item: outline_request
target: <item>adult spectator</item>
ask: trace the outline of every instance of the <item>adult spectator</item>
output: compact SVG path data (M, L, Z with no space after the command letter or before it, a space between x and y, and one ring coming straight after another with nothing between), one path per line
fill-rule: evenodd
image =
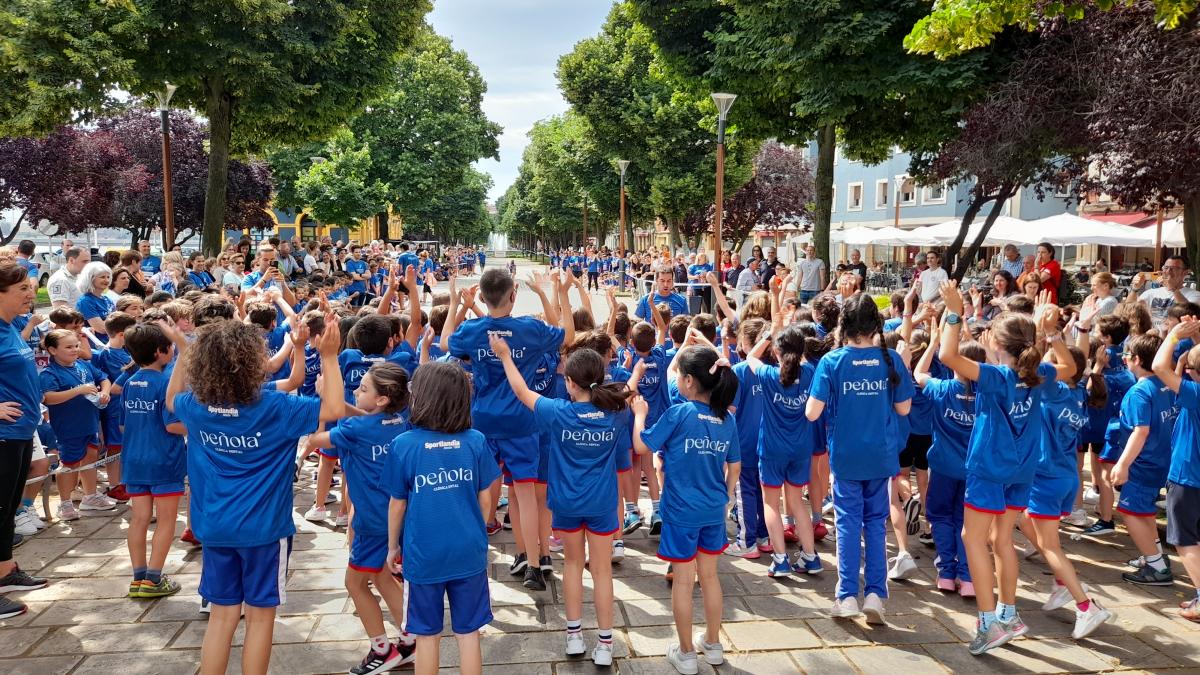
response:
M228 261L223 274L219 281L222 286L234 286L240 288L244 278L243 270L245 269L243 255L235 251L228 254Z
M1085 285L1089 283L1090 278L1090 274L1086 265L1081 265L1074 276L1076 282Z
M768 247L766 250L766 257L760 268L761 274L761 283L764 288L769 289L771 280L775 275L778 267L781 263L777 257L777 251L775 247Z
M735 288L738 282L740 275L746 268L738 256L731 257L731 267L722 274L723 285L728 288Z
M942 259L941 254L935 251L928 251L925 257L926 268L918 278L920 285L920 297L922 302L931 302L940 297L940 287L941 283L948 280L948 273L941 267Z
M1145 287L1148 274L1139 273L1134 282L1134 290L1139 292L1138 300L1147 306L1155 326L1162 329L1166 321L1168 311L1173 304L1186 302L1200 303L1200 291L1182 287L1188 268L1184 257L1177 255L1167 257L1163 264L1160 285L1145 291L1139 290Z
M142 254L138 251L129 250L122 253L118 262L118 268L126 270L129 273L130 281L128 286L124 292L135 295L141 298L145 298L147 282L146 277L141 268L141 264L143 260Z
M1119 304L1118 299L1111 294L1116 287L1116 281L1112 274L1107 272L1100 272L1091 276L1090 281L1092 293L1085 301L1085 305L1094 304L1095 310L1095 317L1102 317L1113 313Z
M697 295L701 298L703 311L707 313L711 312L712 298L712 292L706 281L708 273L713 271L712 265L708 263L707 255L703 252L699 252L695 257L694 262L688 267L689 293Z
M367 294L366 282L368 278L369 263L361 259L361 246L357 244L351 246L349 258L345 260L344 267L345 272L350 276L351 282L346 291L352 295L357 294L352 301L354 305L359 306L365 302Z
M397 261L400 268L397 277L403 278L405 274L405 270L410 266L419 268L420 262L419 257L410 251L410 245L407 243L400 243L400 253Z
M828 284L826 262L817 257L816 247L810 243L805 248L805 256L798 264L798 291L800 302L807 305Z
M303 262L303 270L305 275L312 275L318 268L318 263L320 255L318 243L314 241L310 241L305 247Z
M161 269L161 258L151 254L151 243L147 240L139 241L137 250L141 257L140 267L145 277L148 277L158 273Z
M107 334L104 322L114 309L115 302L105 295L111 285L112 277L112 269L102 262L89 262L78 275L77 284L80 295L74 307L80 311L92 332L103 341L107 343Z
M1035 270L1041 282L1042 288L1050 293L1050 303L1058 303L1058 289L1062 279L1063 271L1060 264L1055 258L1055 252L1051 243L1038 243L1035 261Z
M685 315L690 314L686 297L674 291L674 272L670 269L659 271L656 275L656 288L654 293L643 296L639 301L635 310L635 315L642 320L652 321L649 307L649 303L667 303L671 310L673 316Z
M37 280L39 275L38 266L31 260L36 250L36 246L32 240L25 239L21 241L18 245L16 256L16 262L27 271L28 275L31 279Z
M290 279L296 276L299 272L299 268L292 254L293 253L290 242L284 241L278 245L277 252L277 259L280 271L285 279Z
M759 271L759 267L761 263L758 258L752 257L748 262L746 267L740 274L734 287L738 290L748 294L753 292L761 287L761 277Z
M1007 272L1015 280L1025 273L1025 269L1024 262L1016 245L1012 244L1006 244L1003 249L1003 258L1000 263L1000 269Z
M1108 267L1106 263L1103 258L1098 258L1093 265L1092 271L1094 275L1095 274L1109 271Z
M242 238L237 244L235 250L241 255L244 262L244 267L241 274L248 274L252 272L252 269L254 257L251 252L252 244L248 238Z
M21 571L13 558L15 535L14 517L20 507L33 453L33 435L41 419L42 392L32 350L22 337L18 327L24 315L32 310L35 293L26 268L14 262L0 262L0 370L4 375L0 379L0 586L7 591L33 590L46 586L47 580L33 577ZM23 614L28 608L21 602L3 593L0 597L0 620Z
M65 307L74 308L81 295L77 285L79 274L90 261L90 254L88 250L81 247L72 246L64 252L64 263L50 278L47 285L49 298L53 307Z
M985 301L982 292L977 298L975 292L971 293L972 301L975 306L977 320L990 321L1006 309L1007 299L1017 292L1016 281L1008 271L1001 269L992 274L992 289L991 298Z
M283 280L282 275L275 266L276 258L276 250L269 244L265 244L259 247L258 255L253 264L253 270L242 279L241 286L242 290L256 289L260 291L275 287Z
M868 269L866 265L861 258L861 253L857 248L850 251L850 261L845 270L855 273L860 279L860 287L865 287L865 283Z

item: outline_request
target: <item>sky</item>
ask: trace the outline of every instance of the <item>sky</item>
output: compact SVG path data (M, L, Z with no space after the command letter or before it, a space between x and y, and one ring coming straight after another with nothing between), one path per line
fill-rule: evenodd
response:
M500 161L483 160L475 166L493 177L494 184L488 198L493 202L515 181L523 152L528 142L527 134L535 121L566 111L569 106L559 92L555 75L558 57L572 50L577 41L597 34L612 5L612 0L435 0L434 8L427 18L437 33L451 39L456 49L464 50L479 69L488 86L483 102L485 115L505 128L500 140Z

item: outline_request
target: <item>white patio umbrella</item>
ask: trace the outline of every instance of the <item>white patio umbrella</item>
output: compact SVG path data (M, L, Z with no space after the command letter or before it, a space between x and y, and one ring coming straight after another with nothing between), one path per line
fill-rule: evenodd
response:
M1040 240L1030 232L1025 221L1007 216L999 216L983 241L983 246L1002 246L1009 243L1022 244L1036 244ZM962 222L957 219L914 230L918 235L926 237L939 244L951 244L957 236ZM973 222L964 241L964 246L969 246L980 231L986 221L986 216L980 214Z
M1112 246L1152 246L1153 242L1147 243L1147 233L1140 229L1105 221L1088 219L1069 213L1063 213L1025 223L1029 236L1041 238L1039 242L1046 242L1056 246L1083 245L1088 244ZM1164 239L1165 241L1167 224L1164 222ZM1154 233L1150 230L1148 238L1153 239Z
M1185 241L1183 217L1181 216L1164 222L1162 232L1162 245L1169 248L1180 248L1186 245ZM1151 240L1155 235L1153 227L1148 227L1149 233Z

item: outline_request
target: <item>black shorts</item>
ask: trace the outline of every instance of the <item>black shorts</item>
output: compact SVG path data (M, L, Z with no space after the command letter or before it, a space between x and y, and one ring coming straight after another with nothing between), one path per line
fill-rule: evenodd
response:
M1166 534L1167 542L1175 547L1200 545L1200 488L1168 482L1167 493L1167 521Z
M928 463L927 454L932 442L932 435L910 434L905 447L899 455L899 462L902 469L913 467L919 470L928 470Z

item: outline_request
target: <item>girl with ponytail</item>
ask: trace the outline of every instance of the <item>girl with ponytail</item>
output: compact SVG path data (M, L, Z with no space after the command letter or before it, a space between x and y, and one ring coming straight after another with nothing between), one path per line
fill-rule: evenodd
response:
M697 672L696 648L703 650L706 662L717 666L724 661L719 632L723 605L716 560L728 545L725 530L726 506L732 498L739 476L741 455L737 425L729 410L740 384L727 361L709 346L686 346L676 356L678 390L687 401L668 408L651 428L645 428L649 404L639 396L632 405L634 415L633 442L638 454L653 454L660 477L664 477L661 506L662 527L657 556L674 564L672 602L679 642L668 649L667 658L679 672ZM693 644L691 618L693 614L693 593L697 572L704 601L706 630L697 644Z
M796 529L802 549L793 563L789 563L779 503L782 490L790 513L799 523L809 523L811 515L803 500L803 489L810 482L812 457L816 442L814 422L809 422L804 412L815 367L804 359L806 337L799 324L793 324L774 333L765 333L747 356L747 363L761 384L763 391L763 408L762 427L757 450L765 519L769 533L773 559L767 573L771 577L787 576L792 573L819 574L822 570L821 561L815 552L813 527L801 526ZM767 364L762 360L768 349L772 351L778 365Z
M838 582L832 615L841 619L860 615L858 600L860 565L864 566L865 590L863 609L869 623L885 623L883 601L887 596L886 521L889 509L889 483L899 471L898 447L892 440L900 437L898 420L909 413L913 391L912 380L899 355L882 344L882 318L871 296L859 293L847 300L840 317L839 332L843 345L824 356L817 365L806 406L806 417L815 423L828 408L832 431L829 441L838 552ZM865 556L859 542L865 542Z
M1058 307L1049 302L1044 292L1033 317L1011 312L1000 314L982 340L994 365L976 362L961 353L959 347L964 301L955 281L942 283L942 296L946 306L939 355L944 365L975 385L975 422L968 442L965 464L963 543L975 586L979 618L976 636L969 646L970 653L979 655L1029 631L1016 612L1015 599L1019 562L1012 543L1012 531L1019 515L1026 509L1043 433L1042 398L1049 393L1057 380L1069 380L1076 371L1075 361L1061 338ZM1041 339L1046 340L1054 352L1055 364L1041 362ZM993 581L999 575L999 606L993 593Z
M581 630L583 606L583 570L586 559L593 579L599 637L591 655L596 665L609 666L612 662L612 631L614 610L612 576L612 536L621 529L614 507L618 499L618 453L626 449L619 441L626 437L621 428L626 418L618 414L626 409L629 393L624 384L606 381L606 358L588 347L573 350L566 360L563 373L569 400L544 397L529 388L513 360L507 343L495 333L489 337L491 349L501 361L509 384L518 400L532 411L539 426L547 430L550 442L547 494L553 529L560 533L565 544L564 589L567 627L566 655L581 656L586 650Z

